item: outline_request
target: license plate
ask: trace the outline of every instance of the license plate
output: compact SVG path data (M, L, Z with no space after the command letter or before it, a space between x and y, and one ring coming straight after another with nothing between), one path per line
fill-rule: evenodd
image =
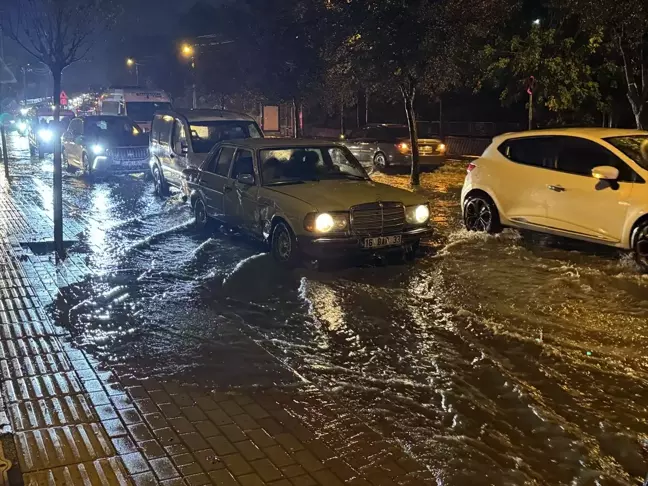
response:
M363 242L363 248L378 248L382 247L391 246L401 245L402 241L402 235L395 235L393 236L387 236L371 238L365 238Z

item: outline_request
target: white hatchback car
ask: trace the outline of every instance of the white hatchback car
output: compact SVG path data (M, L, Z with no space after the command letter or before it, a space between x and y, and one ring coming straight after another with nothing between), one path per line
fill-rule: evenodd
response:
M461 196L464 223L468 230L495 232L506 226L532 230L594 242L634 251L641 266L648 271L648 147L648 131L596 128L571 128L510 133L496 137L480 158L469 165Z

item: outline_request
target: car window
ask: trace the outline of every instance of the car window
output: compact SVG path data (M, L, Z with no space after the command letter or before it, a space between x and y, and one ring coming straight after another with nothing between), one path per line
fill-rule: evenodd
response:
M593 141L577 137L561 137L561 147L558 159L558 170L577 175L581 175L591 177L592 169L598 166L611 166L619 169L619 181L624 182L632 182L634 178L634 173L631 168L609 150Z
M187 138L186 131L184 125L180 119L176 119L174 124L173 139L173 145L172 147L175 153L182 154L182 144L187 144Z
M227 177L229 173L229 170L235 150L235 148L227 146L221 149L218 159L215 173L222 176Z
M365 128L361 129L353 130L349 136L350 139L361 139L366 138L367 134L367 130L368 129Z
M510 160L522 164L526 165L551 169L556 169L557 159L559 148L557 137L531 137L507 140L498 147L499 152Z
M82 120L78 119L76 119L71 122L69 127L68 130L72 135L77 136L81 134L82 132Z
M204 165L204 170L208 172L214 173L216 169L219 156L222 149L218 149L211 153L206 162Z
M239 175L244 174L249 174L254 175L254 168L253 155L252 151L239 149L236 154L235 160L232 169L230 177L235 180Z
M172 129L173 129L173 118L169 116L164 116L160 118L159 130L158 141L161 145L168 146L170 141Z

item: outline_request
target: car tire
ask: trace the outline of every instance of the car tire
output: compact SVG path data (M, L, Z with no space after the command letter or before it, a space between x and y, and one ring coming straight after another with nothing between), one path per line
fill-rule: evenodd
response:
M292 230L285 222L281 221L275 225L272 233L271 242L271 253L274 259L280 264L290 268L297 266L299 259L299 253L295 236Z
M68 156L64 148L62 148L61 154L63 170L69 172L71 171L71 167L70 165Z
M376 154L375 155L373 161L373 168L372 172L375 171L379 171L384 172L387 167L387 159L385 154L381 152L380 152Z
M643 272L648 272L648 221L639 224L634 233L634 240L633 249L636 261Z
M154 165L152 172L154 187L155 192L159 197L164 198L168 195L168 189L166 181L158 165Z
M413 262L416 258L420 247L420 240L416 240L407 248L404 251L403 257L405 261L409 262Z
M464 204L463 218L466 229L470 231L479 231L493 234L501 232L502 228L497 208L491 198L486 195L481 193L466 196Z
M82 168L83 174L88 176L92 175L92 169L90 165L89 159L85 151L82 155Z
M193 205L194 218L195 218L194 224L196 229L200 231L204 230L207 226L209 222L209 217L207 213L205 204L201 198L197 198Z

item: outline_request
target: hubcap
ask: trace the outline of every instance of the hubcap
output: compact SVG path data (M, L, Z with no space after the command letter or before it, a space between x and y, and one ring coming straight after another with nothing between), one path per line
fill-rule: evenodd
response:
M159 195L161 192L161 183L160 178L159 171L156 167L153 174L155 190Z
M291 249L291 240L290 236L284 228L280 229L276 239L277 248L277 252L280 258L284 261L290 259Z
M489 231L492 221L492 212L489 205L485 200L478 198L474 198L467 203L465 209L465 224L467 228L472 231Z
M385 165L385 159L384 155L380 154L375 157L375 165L381 168L383 168Z

